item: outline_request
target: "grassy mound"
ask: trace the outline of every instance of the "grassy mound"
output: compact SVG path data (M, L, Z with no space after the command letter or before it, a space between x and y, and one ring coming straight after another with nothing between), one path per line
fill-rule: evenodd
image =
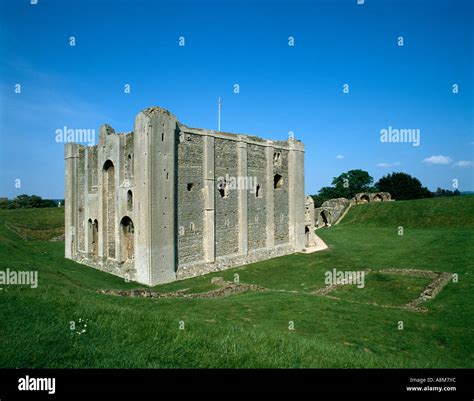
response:
M423 199L418 200L372 203L352 206L349 212L341 222L340 225L356 225L384 227L431 228L448 228L452 227L461 228L474 228L474 196L461 196L454 197Z
M48 208L46 209L24 209L0 210L0 223L16 233L25 240L49 240L64 234L64 208Z

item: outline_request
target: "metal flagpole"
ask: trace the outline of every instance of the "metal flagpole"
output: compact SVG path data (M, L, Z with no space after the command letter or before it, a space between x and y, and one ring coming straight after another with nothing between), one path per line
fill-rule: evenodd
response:
M220 96L218 99L218 131L220 131L221 112L221 108L222 104Z

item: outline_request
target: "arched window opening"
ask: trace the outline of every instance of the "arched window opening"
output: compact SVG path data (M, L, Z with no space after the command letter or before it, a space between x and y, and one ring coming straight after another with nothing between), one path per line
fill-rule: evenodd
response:
M134 258L134 228L133 221L128 216L124 216L120 222L121 242L121 251L122 249L121 256L123 262L132 261Z
M115 170L114 165L111 160L107 160L104 164L103 171L103 206L105 223L104 225L105 233L106 255L110 258L115 258L115 199L116 195L115 190Z
M133 176L133 159L132 154L128 154L126 159L125 162L125 178L128 179L132 178Z
M283 187L284 181L282 176L278 174L275 174L274 177L274 189L279 189Z

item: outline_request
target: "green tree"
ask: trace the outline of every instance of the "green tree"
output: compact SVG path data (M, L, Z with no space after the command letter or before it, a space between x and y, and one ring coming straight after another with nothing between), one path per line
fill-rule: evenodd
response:
M40 197L41 196L33 195L22 194L17 196L16 198L12 200L7 202L6 205L2 204L2 208L12 209L23 208L36 208L55 207L57 206L55 202L51 200L45 200Z
M320 195L311 195L313 199L315 207L317 208L321 206L327 199L324 197Z
M25 194L21 194L14 198L12 202L14 208L30 208L31 206L31 198L29 195Z
M335 197L344 197L350 199L354 197L357 193L364 192L370 192L372 188L373 178L366 171L359 169L354 169L356 170L351 170L338 176L333 178L332 185L335 187L337 196Z
M36 195L32 195L31 194L29 202L31 208L37 208L42 207L42 203L43 201L41 197Z
M349 199L353 198L357 193L364 192L372 192L377 191L377 188L372 187L373 179L368 172L359 169L351 170L333 178L332 182L332 186L322 187L317 195L312 195L315 203L315 207L319 207L325 201L331 199L343 197Z
M333 187L322 187L319 192L319 196L323 199L326 200L340 197L344 196L342 192L337 188Z
M460 195L460 191L456 189L454 191L443 189L439 187L438 187L436 191L433 193L434 197L443 197L458 196Z
M407 200L433 197L433 193L429 191L426 187L423 187L420 181L416 178L404 173L398 172L389 174L381 178L376 184L380 191L390 193L393 199L398 200Z

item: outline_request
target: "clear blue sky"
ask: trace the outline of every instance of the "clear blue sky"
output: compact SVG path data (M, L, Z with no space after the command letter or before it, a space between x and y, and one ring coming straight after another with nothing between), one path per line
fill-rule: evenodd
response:
M473 77L474 7L472 1L366 0L364 5L357 5L357 0L297 1L201 1L39 0L35 6L28 0L0 1L0 89L0 196L13 197L22 193L37 194L45 198L63 198L63 144L55 141L55 131L61 127L95 129L107 122L119 132L132 131L135 114L152 104L167 108L188 126L217 129L217 97L223 97L222 130L284 140L291 130L306 146L306 193L315 193L342 172L357 168L367 170L376 180L391 171L402 171L414 175L433 191L436 187L451 188L452 179L458 179L460 190L474 190L474 104ZM421 144L417 148L408 143L380 143L380 130L388 127L421 129ZM396 46L399 35L404 37L404 47ZM288 46L288 36L296 38L294 47ZM131 94L124 93L124 84L131 84ZM459 93L453 95L452 84L459 84ZM240 84L240 94L233 94L234 84ZM185 47L179 47L179 36L185 37ZM75 36L76 46L69 46L70 36ZM343 84L349 84L349 94L343 94ZM15 93L15 84L21 84L21 94ZM21 179L21 188L15 188L15 179Z

